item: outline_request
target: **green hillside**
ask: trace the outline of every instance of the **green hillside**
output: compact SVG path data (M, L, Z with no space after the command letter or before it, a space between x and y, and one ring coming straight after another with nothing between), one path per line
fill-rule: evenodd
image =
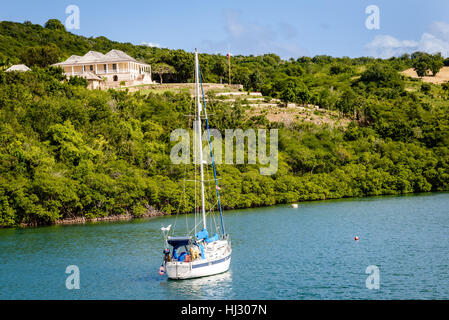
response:
M141 216L152 206L169 214L191 212L194 206L194 184L184 181L185 171L191 177L193 166L175 165L170 162L170 133L177 128L189 128L191 124L185 115L193 112L193 101L188 93L151 93L86 90L84 81L67 81L58 69L38 65L56 59L61 60L73 54L81 55L90 50L106 52L114 47L150 64L167 63L177 70L167 81L172 82L192 82L193 55L184 51L154 48L117 43L104 38L85 38L68 33L57 21L52 20L44 27L27 23L0 22L0 59L3 65L28 61L37 61L30 73L0 72L0 226L9 227L24 224L49 224L61 219L80 217L90 218L126 214ZM293 102L306 108L318 105L317 111L331 111L347 121L348 125L317 125L299 119L290 124L268 120L263 112L254 115L248 106L238 101L232 106L219 99L210 100L211 127L219 129L279 128L279 168L276 174L267 177L259 174L259 165L218 165L217 170L221 180L223 206L227 209L262 206L299 201L361 196L449 190L449 94L446 86L423 84L418 80L404 77L398 72L413 66L413 57L407 56L385 60L369 58L335 58L326 56L306 57L284 61L273 53L261 56L233 56L233 82L243 84L246 90L260 91L267 97L280 99L280 109L284 103ZM202 54L200 60L205 82L218 82L220 77L227 78L226 56Z

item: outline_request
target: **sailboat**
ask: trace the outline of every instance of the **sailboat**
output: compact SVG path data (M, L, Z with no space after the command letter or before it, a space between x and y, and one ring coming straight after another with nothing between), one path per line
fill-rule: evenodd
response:
M197 51L195 48L195 69L196 113L196 123L193 127L197 134L196 145L199 157L199 161L201 193L201 219L202 229L197 232L195 224L195 231L194 235L180 236L167 236L171 230L171 226L161 228L164 235L164 239L163 262L159 270L159 274L167 274L168 279L190 279L214 275L228 271L230 267L232 251L230 237L225 231L223 220L223 215L220 200L220 195L211 142L210 130L207 116L206 105ZM209 140L210 153L214 177L216 194L220 218L220 228L213 234L209 231L206 217L204 167L208 163L203 158L202 140L201 133L202 128L201 123L202 116L205 118ZM200 84L201 86L203 105L200 99Z

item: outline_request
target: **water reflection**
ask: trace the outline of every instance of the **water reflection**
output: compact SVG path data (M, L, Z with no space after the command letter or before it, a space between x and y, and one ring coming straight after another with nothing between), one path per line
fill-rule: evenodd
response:
M172 299L176 296L176 299L214 299L218 300L225 299L232 299L232 271L228 271L221 274L206 277L184 280L172 280L168 279L165 281L161 282L161 286L165 287L167 296Z

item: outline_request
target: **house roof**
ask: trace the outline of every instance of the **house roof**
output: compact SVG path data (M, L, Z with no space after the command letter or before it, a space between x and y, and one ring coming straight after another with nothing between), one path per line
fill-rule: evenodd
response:
M81 56L73 55L70 57L65 61L66 63L70 62L77 63L75 62L82 58L82 56Z
M25 72L30 70L31 69L27 67L27 66L23 64L18 64L20 65L14 65L7 69L6 72L15 71L20 71Z
M66 61L54 64L56 66L61 66L76 65L97 63L114 62L129 62L127 61L135 62L147 65L147 64L140 62L123 52L119 50L114 49L105 54L99 52L93 51L89 51L83 56L71 55Z
M108 59L121 60L132 60L136 61L136 60L122 51L114 49L105 54L107 55L104 56L110 58Z

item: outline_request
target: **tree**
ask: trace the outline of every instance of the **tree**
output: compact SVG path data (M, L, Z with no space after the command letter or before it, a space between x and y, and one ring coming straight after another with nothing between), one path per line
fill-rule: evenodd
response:
M428 66L428 64L424 61L418 61L413 64L413 67L418 76L422 78L423 77L427 74Z
M295 90L295 94L296 98L295 97L295 102L301 104L306 104L310 102L311 96L309 91L306 85L302 83L297 83L296 86Z
M411 56L413 68L419 77L422 77L426 75L430 65L431 60L431 56L428 54L424 52L414 52Z
M296 99L295 88L296 90L296 84L294 80L292 79L284 79L286 80L282 80L275 83L275 91L279 92L279 99L286 104L289 102L294 102Z
M366 69L361 75L360 81L367 83L373 82L378 83L382 83L388 81L393 72L391 69L383 65L379 64L374 64Z
M351 71L351 69L349 66L342 64L334 64L330 67L329 72L329 74L332 75L336 75L344 73L347 73Z
M280 100L286 104L289 102L293 102L296 98L296 96L293 89L291 87L287 87L283 89L280 94Z
M447 83L443 83L442 86L441 84L442 88L447 95L449 95L449 82L445 82Z
M427 83L423 83L421 86L421 91L425 94L429 94L431 90L431 85Z
M351 89L347 89L342 95L336 104L336 108L344 114L350 114L354 112L355 108L355 102L356 96L355 92Z
M434 55L433 54L430 60L429 67L429 68L431 71L433 76L437 76L436 75L444 65L444 60L440 53L438 53Z
M45 71L49 76L53 77L59 81L63 81L66 80L66 76L63 68L58 66L59 67L54 66L50 66L46 68Z
M444 65L444 60L440 53L432 55L424 52L416 52L412 54L413 67L419 77L425 76L429 69L434 77Z
M22 55L22 60L26 65L30 66L38 66L44 68L59 61L62 55L61 50L57 46L53 44L48 44L50 45L32 47L28 48Z
M194 79L194 56L192 53L188 53L183 50L171 50L162 57L160 61L174 67L177 73L173 76L176 82L188 82Z
M390 89L399 90L403 88L403 83L401 80L399 73L390 66L385 64L376 63L367 68L361 75L360 81L370 86L374 86L380 88L382 87Z
M224 59L218 58L215 62L212 67L211 72L217 75L220 78L221 82L226 73L226 64Z
M163 81L163 75L166 74L172 74L176 72L175 68L165 63L160 63L155 65L154 65L152 69L153 73L158 74L160 79L160 82L162 85Z
M53 30L61 30L66 31L66 30L63 24L57 19L49 19L45 24L45 28Z
M261 74L258 70L256 70L250 75L249 79L251 88L256 91L259 91L261 87L264 83L264 80Z
M11 64L10 59L9 57L1 57L0 55L0 70L7 69L10 65Z
M69 80L68 81L69 84L74 86L78 86L87 87L88 83L88 82L85 78L77 76L71 76Z
M231 83L238 84L242 84L245 90L249 90L250 88L250 80L251 70L247 67L242 67L238 65L234 65L233 69L231 71ZM229 76L229 71L227 70L226 74L226 78L230 77Z

